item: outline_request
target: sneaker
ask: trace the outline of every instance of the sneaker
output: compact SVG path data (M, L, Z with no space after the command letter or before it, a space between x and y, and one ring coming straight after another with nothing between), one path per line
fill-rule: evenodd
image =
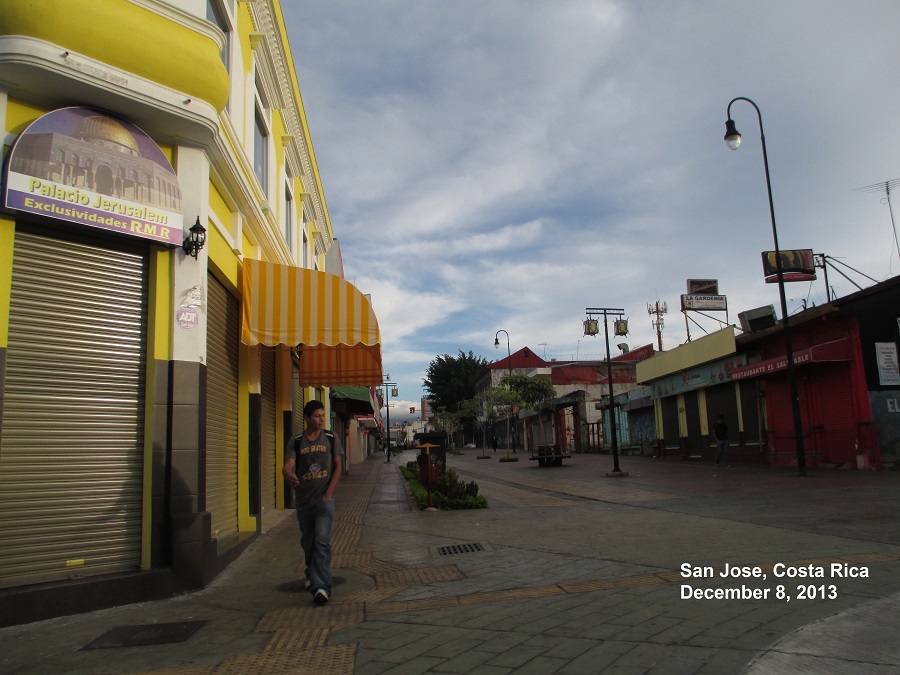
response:
M303 586L304 590L309 590L310 586L311 586L311 582L309 578L305 578L303 582Z
M329 600L329 595L324 589L320 589L315 592L314 598L314 602L319 605L325 605Z

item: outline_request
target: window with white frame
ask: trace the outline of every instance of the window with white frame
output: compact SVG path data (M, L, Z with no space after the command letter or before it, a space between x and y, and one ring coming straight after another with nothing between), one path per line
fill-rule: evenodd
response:
M301 206L302 244L302 267L307 268L309 267L309 247L308 228L307 203L305 200Z
M290 189L289 181L285 183L284 202L284 213L283 218L284 236L287 247L293 253L293 245L294 211L293 196Z
M265 112L258 101L256 107L254 121L254 171L259 181L264 193L268 195L269 132Z

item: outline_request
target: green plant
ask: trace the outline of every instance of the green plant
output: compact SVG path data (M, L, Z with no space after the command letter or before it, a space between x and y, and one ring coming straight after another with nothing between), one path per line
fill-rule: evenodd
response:
M460 479L457 473L451 469L446 469L438 463L438 479L431 491L431 505L436 508L446 510L488 508L486 497L478 494L479 489L477 483L473 481L466 483ZM417 461L409 461L405 467L400 467L403 474L410 484L411 491L420 508L425 508L428 504L428 489L419 480L419 467Z
M500 463L501 462L519 462L518 457L512 456L505 456L499 458Z

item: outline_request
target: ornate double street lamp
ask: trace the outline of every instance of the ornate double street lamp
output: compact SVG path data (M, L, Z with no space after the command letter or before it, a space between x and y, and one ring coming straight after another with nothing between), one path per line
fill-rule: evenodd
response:
M760 110L751 99L743 97L736 97L729 102L727 110L726 133L724 139L729 148L736 150L741 146L741 137L730 114L731 106L737 101L746 101L755 109L758 117L772 230L774 242L777 278L780 300L787 367L795 437L798 469L800 476L806 476L806 466L804 440L799 402L799 397L785 292L782 260L778 240L764 133Z
M508 370L509 378L508 383L511 389L511 379L512 375L511 362L510 341L508 331L501 329L496 332L494 346L498 350L500 346L499 335L502 331L506 336L508 355ZM512 440L512 450L515 455L516 452L515 429L513 421ZM507 421L509 426L509 417ZM507 431L509 434L509 427Z
M388 381L391 377L387 375L384 383L385 393L386 417L386 458L385 463L389 463L391 460L391 442L390 411L390 396L392 395L396 398L399 394L396 383ZM391 386L391 390L387 388Z
M609 415L609 427L614 463L613 471L605 473L607 477L621 477L628 476L628 472L620 471L619 462L618 441L616 424L612 369L607 318L610 315L619 317L614 323L615 335L626 335L628 330L627 320L623 318L624 310L612 308L585 308L588 318L583 322L585 335L596 336L599 332L599 323L595 316L603 316L603 327L606 345L606 357L609 403L608 409Z

